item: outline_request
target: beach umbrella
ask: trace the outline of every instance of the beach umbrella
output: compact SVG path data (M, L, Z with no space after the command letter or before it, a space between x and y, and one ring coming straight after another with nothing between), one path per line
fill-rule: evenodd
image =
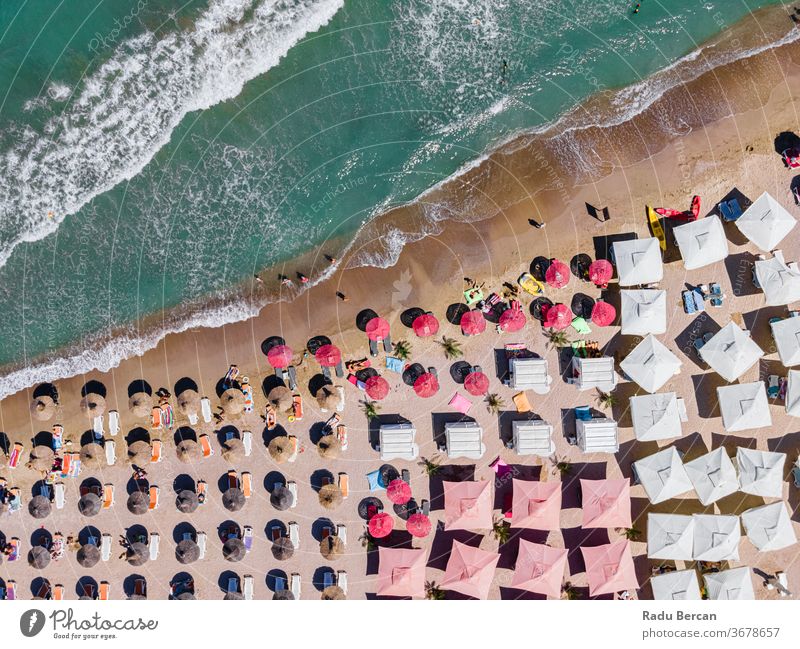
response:
M42 519L47 517L51 512L52 507L50 501L47 497L40 495L35 496L29 501L28 506L29 514L36 519Z
M292 364L293 356L292 350L286 345L277 345L272 347L267 354L267 359L271 366L276 369L283 369L288 367Z
M343 500L343 495L341 489L335 484L327 484L322 486L318 494L320 504L325 508L331 510L339 506Z
M152 456L152 449L149 443L143 440L137 440L130 444L128 447L127 453L129 462L137 466L144 466L150 463Z
M525 315L520 308L514 308L512 307L503 312L500 317L498 323L501 329L507 332L515 332L524 328L526 321Z
M130 396L128 403L130 410L135 417L140 418L144 418L149 417L152 411L153 404L153 400L151 396L145 392L137 392Z
M386 320L380 317L373 317L366 325L365 330L369 339L372 340L381 340L385 339L389 336L390 326Z
M335 410L339 403L339 397L337 393L333 388L333 386L323 385L316 393L315 397L321 410Z
M179 563L184 564L192 563L198 560L200 556L200 549L196 542L190 539L184 539L177 544L175 552L176 559Z
M464 387L466 391L475 396L481 396L487 394L489 387L489 379L483 372L477 371L473 371L466 375L464 382Z
M435 335L439 329L439 323L436 317L429 313L425 313L418 316L412 321L412 327L415 334L419 337L429 337Z
M378 375L370 376L365 383L366 387L366 393L371 399L378 400L384 399L389 394L389 385L385 378Z
M604 259L599 259L592 262L589 267L589 278L591 282L600 287L605 287L612 278L614 270L612 264L608 261Z
M344 553L345 546L340 537L331 535L322 540L320 543L320 552L324 558L331 561L335 560Z
M432 528L430 518L422 513L414 513L407 519L406 524L407 531L413 536L419 538L426 537L430 532Z
M273 438L269 443L268 448L269 455L278 464L286 462L294 451L294 444L288 436L281 436Z
M222 455L225 460L230 463L237 463L244 455L244 445L242 439L238 438L233 438L223 443L222 448Z
M149 559L149 549L146 543L138 542L134 542L128 546L126 553L126 561L133 566L143 566Z
M81 448L80 455L81 463L84 468L99 468L101 461L105 461L105 454L103 446L93 442L92 443L84 444Z
M274 489L273 490L270 495L270 502L274 508L280 511L284 511L288 509L292 506L294 499L292 492L286 486L281 486Z
M292 392L286 386L277 386L268 393L268 400L273 407L279 412L284 412L291 408L293 404Z
M281 536L273 542L271 550L274 558L280 561L284 561L290 559L294 553L294 546L290 538L285 536Z
M387 512L381 512L374 515L369 521L368 526L369 534L375 538L382 538L388 536L391 532L394 526L393 518Z
M241 510L245 503L245 497L243 492L241 489L233 487L228 489L223 493L222 498L223 506L229 511L233 512Z
M241 390L234 388L229 388L222 393L220 400L224 414L231 416L241 413L244 408L245 402L244 395Z
M588 321L591 317L592 311L596 302L597 301L585 294L581 293L577 293L572 297L570 305L572 313L577 317L582 317Z
M244 595L240 592L233 592L229 591L224 595L223 600L244 600Z
M194 491L188 490L181 490L176 497L176 508L183 513L193 513L198 508L199 504L198 496Z
M291 591L286 589L276 591L273 595L272 600L293 600L295 599L294 595Z
M79 565L85 568L90 568L96 565L100 561L101 553L99 549L96 545L88 544L83 544L78 551L76 558Z
M336 435L324 435L319 441L317 445L317 449L320 456L325 459L336 459L339 455L341 451L341 444Z
M54 400L50 396L44 395L33 399L30 407L33 418L39 421L46 421L52 418L56 409Z
M616 318L616 310L614 306L604 301L597 301L592 309L591 318L593 323L599 326L608 326L612 324Z
M127 502L127 507L130 513L137 515L142 515L148 512L149 506L149 496L145 493L141 491L134 491L129 496Z
M387 486L387 498L394 504L402 505L409 502L412 496L410 485L400 478L398 478L391 481Z
M343 589L337 585L333 585L325 588L322 592L321 596L321 600L346 600L346 595Z
M319 364L324 367L334 367L340 363L342 358L341 352L338 347L332 344L327 344L322 346L316 351L315 356L316 359Z
M570 271L569 267L558 259L553 259L545 274L545 279L547 283L555 288L563 288L570 282Z
M183 592L176 596L174 599L179 600L195 600L196 598L194 594L189 592Z
M486 320L482 312L478 310L471 310L463 314L460 321L461 330L464 335L476 335L482 333L486 327Z
M178 408L183 414L187 415L196 413L200 408L200 398L198 393L192 389L187 389L180 393L177 399Z
M201 454L199 445L194 439L184 439L179 442L176 447L176 453L178 458L181 462L188 463L200 459Z
M439 391L439 385L437 377L435 375L426 372L418 377L413 384L413 389L417 395L423 398L428 398L433 396Z
M246 553L246 549L242 540L238 538L228 538L223 545L223 556L227 561L236 562L241 561L244 557Z
M54 452L51 447L43 445L37 445L31 451L29 464L32 469L42 472L48 472L53 468L54 456Z
M84 516L91 517L96 515L100 512L102 504L100 497L93 493L88 493L81 496L81 497L78 503L78 511Z
M546 314L553 305L552 301L545 297L538 297L531 302L530 309L531 314L534 319L544 322Z
M558 330L562 330L570 326L573 317L571 311L568 306L562 303L557 303L548 309L546 314L544 326L548 328L553 328Z
M89 393L80 401L80 407L85 416L92 419L104 413L106 409L106 402L104 397L95 393Z
M38 569L43 569L49 565L51 558L50 552L46 547L39 545L32 547L28 554L28 562L31 567Z

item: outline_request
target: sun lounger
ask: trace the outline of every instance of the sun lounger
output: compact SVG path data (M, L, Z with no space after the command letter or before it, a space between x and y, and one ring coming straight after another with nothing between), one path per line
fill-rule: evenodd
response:
M297 390L297 379L296 370L295 366L291 365L287 369L289 381L289 390Z
M15 469L20 461L23 450L23 445L16 441L9 457L8 464L9 469Z
M241 488L244 494L245 498L249 498L252 494L252 476L250 472L242 472L242 481Z
M106 440L104 444L104 448L106 457L107 464L110 466L114 465L116 461L116 448L114 440Z
M146 580L143 578L137 578L134 583L133 595L141 597L146 597L147 595Z
M303 404L301 395L296 394L292 397L293 399L292 412L295 421L301 421L303 418Z
M83 584L82 589L83 587L83 597L87 597L93 600L97 598L96 597L94 586L91 584Z
M43 580L41 583L39 588L34 597L39 599L44 600L50 599L51 595L51 586L47 580Z
M6 584L6 600L16 600L16 584L15 580L8 580Z
M331 375L330 368L326 366L321 366L321 371L325 379L329 381L331 380Z
M287 460L288 462L292 462L296 461L298 455L299 449L299 444L298 440L296 436L288 436L293 445L293 449L289 456Z
M291 508L295 508L297 506L298 496L298 492L297 485L295 481L292 480L287 482L286 486L292 495L293 499L292 501Z
M161 408L157 406L154 406L151 411L151 427L154 431L162 428L161 412Z
M299 573L292 573L290 580L290 590L293 595L295 600L300 600L301 596L301 578Z
M55 424L52 428L52 447L54 451L58 452L63 446L63 434L64 430L63 425L59 424Z
M114 485L110 483L106 483L103 487L103 503L102 505L103 509L108 509L112 507L114 503Z
M336 435L339 442L342 450L346 452L348 445L348 431L347 427L343 424L338 424L336 427Z
M337 584L342 590L346 595L347 591L348 581L346 571L340 569L337 573Z
M342 543L346 545L347 541L347 530L346 525L342 524L338 524L336 527L336 535L341 539Z
M158 486L150 486L149 493L150 499L148 507L150 511L157 509L159 502L159 491L160 491Z
M243 528L243 542L248 553L252 548L253 538L253 528L249 525L245 525Z
M64 586L61 584L57 584L53 587L52 596L53 601L60 601L64 599Z
M228 578L227 587L226 591L229 593L239 593L239 578L235 576Z
M249 574L245 574L243 577L243 592L245 600L253 600L254 581L253 576Z
M242 392L244 396L244 402L243 411L246 413L252 413L254 408L253 394L253 390L252 386L248 383L242 383Z
M114 410L110 410L108 414L109 420L109 431L111 436L116 436L120 429L120 420L118 411Z
M211 445L209 436L206 434L202 434L198 439L202 450L202 454L205 459L214 455L214 451Z
M103 561L108 561L110 558L112 547L112 539L111 535L107 533L103 533L101 536L101 553Z
M372 339L369 339L369 345L370 355L374 357L378 355L378 342Z
M742 214L742 210L737 199L733 199L720 202L718 205L719 210L724 221L729 222L736 221Z
M18 560L21 550L21 540L17 537L12 537L9 542L9 544L11 547L11 552L7 556L7 561L12 562Z
M20 489L16 487L9 489L10 494L9 505L9 513L12 513L18 511L22 508L22 498Z
M205 532L198 532L196 536L196 540L199 550L199 559L201 560L205 557L207 540L207 536Z
M157 559L159 554L160 544L160 534L156 532L150 533L149 550L149 557L152 562Z
M340 472L338 475L338 485L340 490L342 494L342 499L347 499L349 495L349 478L348 474L344 472Z
M98 438L102 437L104 433L103 419L103 415L99 415L93 418L93 431Z
M54 486L54 497L56 509L63 509L65 504L65 487L63 482L56 482Z
M392 343L391 336L387 335L383 340L383 348L385 353L389 354L393 351L393 347Z
M159 463L162 459L162 443L160 439L153 439L152 442L152 450L151 463Z
M237 473L233 470L228 470L227 475L228 489L236 489L240 487L239 479Z
M201 411L202 417L205 423L211 423L212 419L212 414L210 400L206 397L202 397L200 402L201 404Z
M405 482L410 485L410 471L405 468L401 470L401 479Z
M299 531L299 524L295 521L290 521L288 524L289 537L295 549L299 549L300 538Z
M715 282L710 285L710 301L713 306L717 307L721 307L723 303L724 296L722 292L721 288L719 284Z
M200 505L204 504L207 491L207 483L203 480L198 480L196 490L198 496L198 500Z
M324 526L321 530L321 536L323 540L331 536L333 532L333 529L329 526Z
M692 290L683 290L681 296L682 294L683 305L685 313L692 315L697 311L693 294Z
M334 573L331 571L326 571L323 576L323 589L328 588L334 585Z
M252 452L252 435L251 431L245 430L242 434L242 438L245 456L247 457L251 456Z
M421 511L425 516L429 516L430 514L430 504L429 500L423 499L421 502L420 507Z
M272 525L269 530L270 534L270 538L272 542L275 542L282 537L282 529L280 525Z
M522 413L531 412L532 408L525 392L524 391L516 394L511 398L515 406L518 413Z
M198 421L198 416L196 412L189 412L187 415L188 420L190 425L193 426L197 425Z
M99 595L98 600L109 600L109 594L110 586L108 581L101 581L99 588Z

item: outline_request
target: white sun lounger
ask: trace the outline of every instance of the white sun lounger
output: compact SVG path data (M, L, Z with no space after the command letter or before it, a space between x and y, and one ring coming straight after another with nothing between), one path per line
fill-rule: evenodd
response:
M93 432L99 436L104 434L103 426L103 415L99 415L93 418Z
M160 538L159 533L151 533L150 538L149 546L150 554L150 560L153 561L157 559L159 554Z
M57 482L54 486L54 497L55 501L56 509L63 509L65 502L65 487L63 482Z
M118 411L114 410L109 410L108 417L109 431L112 436L116 436L120 429L120 422L119 415Z
M115 442L112 440L105 440L104 447L106 456L107 464L112 467L116 461L116 453Z
M212 419L211 407L210 400L206 397L201 398L201 411L203 419L205 423L211 423Z
M243 577L243 592L245 600L253 600L253 595L254 581L253 576L249 574L245 574Z
M103 533L101 536L101 552L103 561L107 561L110 559L112 548L112 539L111 535L107 533Z
M293 508L297 507L298 494L297 486L296 482L292 480L293 481L288 481L286 486L288 490L289 490L293 497L292 503L290 507Z
M292 573L290 583L290 590L294 596L295 600L300 600L301 596L301 579L299 573Z
M342 590L346 595L347 591L347 584L348 586L347 578L347 574L345 570L341 570L337 572L337 584Z
M346 525L342 524L336 525L336 535L341 539L342 543L346 545L347 541L347 530Z
M197 543L199 550L199 560L201 560L205 557L206 549L206 542L207 538L205 532L197 532Z
M339 400L335 409L339 412L343 412L345 405L345 392L343 386L340 385L335 387L337 391L339 396Z
M195 426L198 422L198 416L196 412L191 412L187 414L188 421L191 426Z
M242 438L245 456L247 457L251 456L252 452L252 435L251 431L247 430L242 432Z
M292 521L288 523L289 538L291 542L295 549L299 549L300 538L299 531L299 527L298 522Z

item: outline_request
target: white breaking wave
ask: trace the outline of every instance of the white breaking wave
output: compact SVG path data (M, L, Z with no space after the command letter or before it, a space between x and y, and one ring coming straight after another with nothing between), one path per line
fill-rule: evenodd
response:
M307 34L325 26L343 5L344 0L214 0L189 31L172 33L160 38L149 32L119 44L112 57L85 81L62 111L45 126L44 135L26 127L16 127L13 148L0 153L0 266L4 265L15 248L22 243L40 240L57 229L59 223L102 193L137 175L169 140L174 129L186 115L238 96L247 82L276 66L289 49ZM64 102L66 88L56 83L45 96Z

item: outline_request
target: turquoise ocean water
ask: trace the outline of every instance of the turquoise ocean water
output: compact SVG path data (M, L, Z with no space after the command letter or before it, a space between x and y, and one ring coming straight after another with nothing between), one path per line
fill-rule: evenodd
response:
M595 92L637 84L624 110L637 111L657 92L644 81L755 10L778 2L767 0L643 0L640 13L632 15L632 2L609 0L366 0L3 0L0 6L0 366L6 367L0 397L37 381L113 367L120 360L155 344L164 333L192 326L220 324L252 315L263 305L239 298L241 285L257 271L291 259L331 239L343 247L364 223L391 207L413 200L519 132L542 129ZM361 260L378 265L391 264L403 243L401 238L388 244L386 257ZM153 314L164 314L160 325L144 328L140 323Z

